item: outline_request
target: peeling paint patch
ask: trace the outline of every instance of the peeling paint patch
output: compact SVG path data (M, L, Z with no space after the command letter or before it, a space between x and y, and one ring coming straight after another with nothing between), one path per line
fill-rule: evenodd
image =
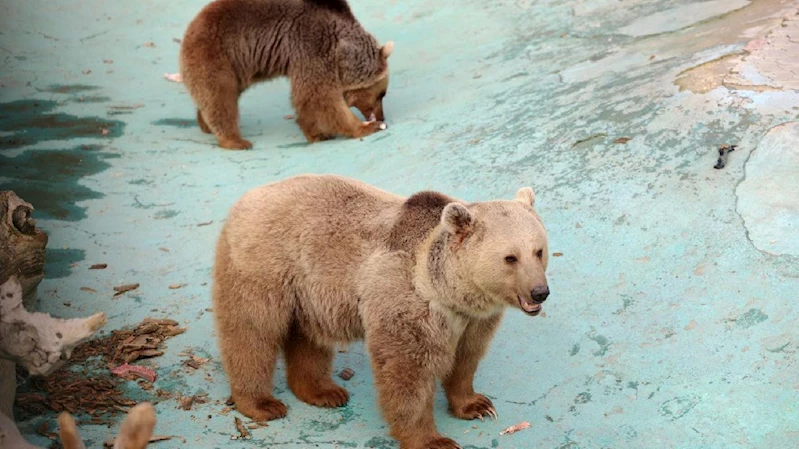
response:
M599 349L592 354L592 355L601 357L605 356L611 345L611 342L604 336L597 334L589 335L588 338L593 341L599 345Z
M164 209L166 210L161 210L157 212L153 215L153 218L157 220L164 219L168 219L176 216L180 213L178 211L170 209Z
M680 91L688 90L695 93L703 94L711 91L723 85L725 78L736 65L741 61L743 53L739 52L725 55L719 58L704 63L681 72L677 77L674 83L678 86Z
M772 128L762 139L745 164L745 179L736 187L737 211L743 219L747 234L752 243L758 250L775 255L788 255L799 256L799 186L799 122L791 122Z
M663 403L660 408L661 415L668 418L673 421L682 418L692 410L699 402L697 397L693 396L683 396L674 398Z
M744 329L749 328L765 321L768 319L768 315L764 313L759 309L754 308L750 308L749 310L736 318L728 320L734 322L737 327Z
M713 0L704 2L694 2L657 12L648 16L642 17L619 29L618 32L629 36L638 37L648 36L676 31L745 7L752 3L748 0Z

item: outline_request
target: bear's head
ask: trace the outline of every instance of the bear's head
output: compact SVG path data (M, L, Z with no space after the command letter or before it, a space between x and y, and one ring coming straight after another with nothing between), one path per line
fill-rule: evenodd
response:
M542 304L550 293L545 272L548 264L548 242L545 227L534 209L535 193L530 187L519 189L514 200L481 202L467 205L455 202L449 203L443 210L441 216L441 233L430 249L428 267L434 284L450 293L442 295L449 306L462 313L475 316L489 316L497 313L508 306L519 308L529 315L535 316L540 313Z
M389 81L388 59L393 50L393 41L388 41L384 46L378 46L373 37L369 36L368 43L360 42L356 46L354 40L346 40L339 43L337 52L339 72L339 78L344 88L344 98L348 107L356 107L368 121L385 121L383 106L383 99L387 92Z

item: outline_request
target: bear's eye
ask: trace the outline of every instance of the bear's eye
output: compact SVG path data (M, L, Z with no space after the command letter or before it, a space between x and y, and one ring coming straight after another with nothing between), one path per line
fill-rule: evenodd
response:
M508 263L512 264L516 262L517 262L517 258L515 256L509 255L505 257L505 261Z
M538 250L536 254L536 256L540 259L544 258L543 257L543 250Z

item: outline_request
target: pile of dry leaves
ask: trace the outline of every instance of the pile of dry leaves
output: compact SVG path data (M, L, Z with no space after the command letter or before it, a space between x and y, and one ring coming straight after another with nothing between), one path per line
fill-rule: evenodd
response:
M70 360L59 370L44 378L30 378L29 391L18 393L15 405L25 412L38 416L48 410L60 412L65 410L77 415L86 413L92 417L89 422L97 424L107 423L106 418L116 416L117 412L126 413L128 407L133 406L136 402L126 398L121 390L122 377L130 379L143 378L140 384L145 389L152 389L150 383L155 380L155 372L144 366L129 364L137 360L162 355L161 346L166 339L185 332L185 328L179 327L177 322L172 320L147 318L133 329L115 330L108 336L88 341L76 347Z

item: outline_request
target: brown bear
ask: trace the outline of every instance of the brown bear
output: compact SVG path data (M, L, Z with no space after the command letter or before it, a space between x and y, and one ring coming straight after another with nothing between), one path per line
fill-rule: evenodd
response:
M385 128L382 101L388 86L388 59L393 49L393 41L381 46L356 20L345 0L216 0L204 7L187 28L180 50L180 70L185 84L197 107L197 121L203 132L215 134L221 147L228 149L249 149L253 145L240 135L238 103L240 95L252 84L284 76L291 81L291 99L297 115L296 121L310 143L340 136L363 137ZM349 108L355 106L369 121L360 121Z
M437 192L420 192L406 199L358 181L334 175L303 175L266 185L247 192L232 208L218 240L214 270L213 300L221 354L237 410L258 421L284 417L288 408L272 395L272 375L278 353L285 352L288 385L297 398L315 406L338 407L348 403L348 392L333 382L331 375L335 344L365 339L374 372L381 409L402 449L459 447L455 442L438 434L432 414L436 380L441 378L452 414L465 420L497 415L491 400L473 390L474 375L507 306L518 308L530 315L538 315L549 292L546 276L548 245L545 227L534 209L533 189L520 188L514 200L465 203Z

